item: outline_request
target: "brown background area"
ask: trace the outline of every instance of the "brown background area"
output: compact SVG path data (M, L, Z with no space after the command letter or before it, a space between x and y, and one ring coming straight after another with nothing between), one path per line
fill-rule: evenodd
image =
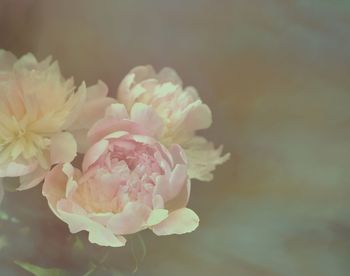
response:
M214 119L213 127L203 133L218 145L223 144L232 155L231 160L216 170L214 182L208 183L193 182L191 206L201 217L200 229L189 235L157 238L150 233L144 234L148 249L147 256L139 271L138 275L199 275L286 276L303 275L307 276L350 275L350 205L349 201L350 183L350 4L346 1L239 0L225 1L167 1L161 0L131 1L10 1L0 0L0 47L20 55L31 51L40 58L50 55L59 60L64 76L74 75L77 83L85 79L91 85L101 78L108 84L113 95L122 77L133 67L142 64L152 64L158 69L164 66L171 66L177 70L186 84L195 86L203 99L212 108ZM43 222L36 229L40 229L34 241L16 244L24 252L21 257L39 264L51 266L68 265L75 262L82 265L81 260L64 260L64 244L55 245L53 239L68 235L64 224L53 231ZM9 194L4 201L9 210L19 203L45 208L45 202L34 203L30 200L40 193L38 189L17 195ZM114 265L124 268L131 258L124 249L116 249L112 252ZM6 276L21 272L5 267ZM52 253L45 257L40 254L41 249ZM94 248L90 254L102 249Z

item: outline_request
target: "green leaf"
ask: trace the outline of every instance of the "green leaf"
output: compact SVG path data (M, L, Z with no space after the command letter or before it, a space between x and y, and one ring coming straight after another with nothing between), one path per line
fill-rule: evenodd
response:
M18 261L14 261L15 265L16 264L23 269L31 273L36 276L68 276L68 274L63 270L56 268L45 268L35 265L26 262Z

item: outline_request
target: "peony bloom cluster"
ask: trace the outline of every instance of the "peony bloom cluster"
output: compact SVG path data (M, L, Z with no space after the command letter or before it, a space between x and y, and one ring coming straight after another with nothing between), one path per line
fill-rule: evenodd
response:
M89 241L104 246L120 247L126 244L126 236L149 228L157 235L181 234L191 232L197 228L199 219L195 212L187 207L190 195L191 179L209 181L216 166L229 159L229 154L222 155L222 147L216 148L203 137L197 135L196 131L210 127L212 120L210 108L201 101L195 89L191 87L183 88L181 80L173 69L165 68L157 74L151 66L137 67L129 72L120 84L116 98L107 97L108 88L101 80L95 86L87 87L83 83L76 89L73 79L66 79L61 75L57 62L51 63L50 57L39 63L32 54L28 54L18 59L8 52L0 50L0 202L3 196L2 182L6 181L6 177L19 177L20 183L18 190L24 190L43 182L42 194L47 198L49 207L56 216L68 225L71 234L86 230L89 234ZM81 154L81 158L76 158L77 154Z

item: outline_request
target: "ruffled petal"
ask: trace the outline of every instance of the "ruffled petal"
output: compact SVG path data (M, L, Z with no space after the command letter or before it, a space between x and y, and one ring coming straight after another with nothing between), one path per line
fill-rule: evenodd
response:
M216 149L214 147L213 143L207 141L205 138L197 136L192 139L184 145L184 149L187 157L189 165L188 174L190 178L197 179L203 181L211 181L213 178L213 172L218 165L222 164L227 161L230 157L229 153L222 155L222 146Z

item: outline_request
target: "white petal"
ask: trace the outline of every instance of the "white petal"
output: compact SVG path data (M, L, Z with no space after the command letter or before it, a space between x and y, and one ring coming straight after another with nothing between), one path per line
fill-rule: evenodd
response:
M191 178L197 179L203 181L211 181L213 178L213 172L218 165L222 164L228 160L231 155L228 153L222 156L222 147L215 149L213 144L202 137L197 136L184 145L184 149L187 157L189 166L188 173Z
M153 227L153 232L157 235L165 235L178 234L182 234L194 231L198 227L199 223L199 219L195 212L190 209L186 208L182 208L174 211L169 214L168 218L164 220L160 223Z

